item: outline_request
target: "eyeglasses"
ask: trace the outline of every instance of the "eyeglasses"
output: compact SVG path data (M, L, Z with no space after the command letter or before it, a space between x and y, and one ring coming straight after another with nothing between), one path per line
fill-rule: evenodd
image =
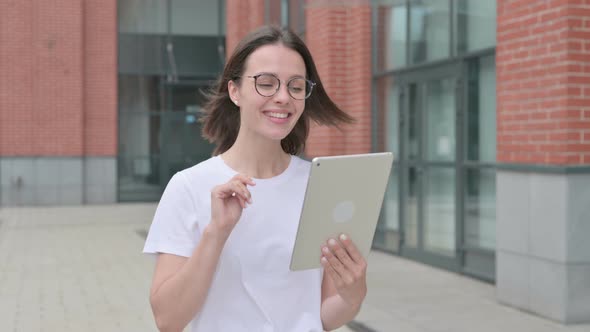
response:
M274 95L280 90L281 82L279 78L273 74L267 73L260 74L246 77L250 78L254 78L256 92L262 96L266 97L270 97ZM294 77L287 81L287 91L292 98L298 100L303 100L309 97L316 83L301 77Z

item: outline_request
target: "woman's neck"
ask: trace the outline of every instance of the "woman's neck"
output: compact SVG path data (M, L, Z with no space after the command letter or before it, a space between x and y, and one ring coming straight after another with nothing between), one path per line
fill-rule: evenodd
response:
M247 139L243 135L239 135L232 147L222 154L221 157L228 166L240 173L255 178L262 179L274 177L284 172L289 165L291 156L283 151L279 141L274 141L260 137Z

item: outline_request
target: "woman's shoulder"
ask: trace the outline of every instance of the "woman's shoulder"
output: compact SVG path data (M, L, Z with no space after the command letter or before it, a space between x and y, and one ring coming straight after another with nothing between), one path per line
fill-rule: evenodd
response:
M292 157L292 161L297 172L301 172L306 174L308 173L311 166L311 161L304 159L304 157L293 155Z
M311 161L308 160L301 156L293 155L292 154L293 162L294 160L296 166L301 167L310 167L311 165Z
M221 176L224 172L223 173L222 161L219 156L213 156L179 172L181 174L189 180L200 180L209 179L213 177Z

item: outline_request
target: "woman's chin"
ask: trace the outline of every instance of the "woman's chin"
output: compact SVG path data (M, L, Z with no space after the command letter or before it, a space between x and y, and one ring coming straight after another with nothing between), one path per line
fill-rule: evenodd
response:
M267 134L265 136L270 139L276 141L281 141L289 135L290 131L289 132L283 131L270 131L272 132L267 132Z

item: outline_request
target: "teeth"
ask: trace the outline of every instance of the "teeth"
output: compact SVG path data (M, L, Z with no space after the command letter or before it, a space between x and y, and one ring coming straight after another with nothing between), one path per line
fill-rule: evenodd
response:
M282 113L268 112L267 114L272 117L277 118L281 118L281 119L289 117L287 113Z

